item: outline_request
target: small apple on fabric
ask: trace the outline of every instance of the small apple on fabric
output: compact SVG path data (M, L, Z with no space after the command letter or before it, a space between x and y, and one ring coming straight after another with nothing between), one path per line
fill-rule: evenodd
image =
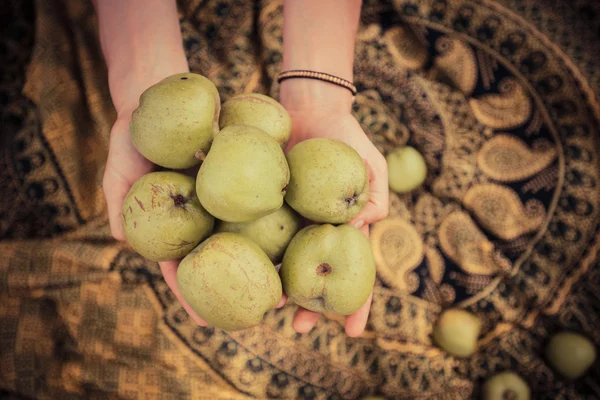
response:
M492 376L486 380L483 387L482 394L483 400L529 400L531 396L531 392L529 387L525 381L520 376L513 372L509 371L505 371Z
M459 309L446 309L440 316L433 328L433 339L440 347L448 353L457 357L468 357L475 352L477 345L477 341L481 328L481 322L477 316L465 310Z
M415 148L408 146L393 149L386 157L388 168L388 176L389 186L394 192L402 194L410 192L422 185L426 178L427 174L427 166L423 157Z
M575 379L584 375L594 362L596 358L596 349L593 343L586 337L575 332L564 331L553 335L550 340L546 348L546 358L556 371L565 377L571 379Z

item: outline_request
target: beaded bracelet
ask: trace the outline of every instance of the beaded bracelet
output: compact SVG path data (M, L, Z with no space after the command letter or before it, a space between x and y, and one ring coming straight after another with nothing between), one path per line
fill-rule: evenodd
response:
M303 78L319 80L337 85L342 87L348 90L355 96L357 92L357 88L353 83L349 81L333 75L325 73L306 70L291 70L289 71L285 71L280 73L277 80L279 84L284 80L288 79L297 78Z

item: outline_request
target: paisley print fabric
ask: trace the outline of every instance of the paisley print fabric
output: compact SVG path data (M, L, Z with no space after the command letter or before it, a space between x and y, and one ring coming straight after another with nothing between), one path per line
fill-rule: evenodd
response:
M600 399L600 370L597 363L584 378L567 382L555 374L542 356L547 337L560 329L578 330L600 345L600 282L598 221L600 214L600 102L600 5L591 1L480 0L365 0L356 51L355 80L359 90L352 112L381 152L409 143L425 156L430 171L425 186L408 195L391 194L389 218L371 227L371 239L379 273L366 334L354 340L344 336L342 318L327 314L308 335L292 331L293 305L268 313L262 326L231 334L194 325L166 286L157 267L110 238L100 182L107 153L108 135L114 116L90 1L41 0L9 1L2 11L0 95L2 125L0 163L0 390L12 398L237 399L251 398L356 399L373 393L392 399L465 399L477 397L484 378L509 368L523 376L539 399ZM189 0L179 2L184 43L191 69L214 80L224 101L241 92L261 92L277 97L276 75L281 65L282 5L280 1ZM470 310L484 321L477 354L467 359L455 359L432 345L432 326L442 309L453 306Z

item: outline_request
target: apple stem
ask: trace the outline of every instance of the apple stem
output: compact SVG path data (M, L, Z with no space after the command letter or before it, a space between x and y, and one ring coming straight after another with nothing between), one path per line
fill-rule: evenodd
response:
M204 161L206 157L205 153L201 150L198 150L195 154L195 158L201 161Z

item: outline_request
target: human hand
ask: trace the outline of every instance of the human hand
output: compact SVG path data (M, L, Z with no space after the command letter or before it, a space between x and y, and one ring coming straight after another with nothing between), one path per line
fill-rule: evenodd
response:
M119 65L109 69L109 87L112 100L118 116L111 129L107 162L103 178L103 190L106 201L111 233L114 238L121 241L125 239L123 232L121 210L123 202L130 188L139 178L155 169L155 165L141 155L132 143L129 133L129 128L133 111L138 107L141 94L151 86L176 73L190 72L182 47L176 55L170 54L174 51L162 51L160 46L156 46L155 51L150 58L157 61L153 63L134 64L125 66Z
M130 188L135 181L157 167L142 156L133 145L129 135L129 125L133 112L138 105L140 96L146 89L168 76L189 71L183 44L176 0L105 0L99 1L93 0L97 15L99 39L108 70L110 94L117 113L117 117L110 134L109 152L103 179L103 189L107 205L111 235L119 240L126 240L123 233L121 211L123 202ZM190 307L182 297L177 284L176 276L178 261L159 262L165 281L192 319L200 325L208 325ZM194 171L183 171L189 173Z
M287 152L296 144L306 139L319 137L339 140L351 146L361 155L369 171L370 191L368 203L350 223L360 229L368 236L369 232L368 225L386 217L388 213L389 201L387 166L385 159L368 138L355 118L351 115L352 96L348 90L327 83L303 79L282 81L280 100L292 117L292 133L286 148ZM345 329L348 336L353 337L360 336L366 325L372 299L372 294L363 306L345 319ZM300 333L310 332L321 315L318 313L298 307L293 324L295 330Z
M103 181L103 189L107 205L111 233L114 238L121 241L125 240L122 227L122 204L131 186L144 175L156 169L156 166L141 155L134 146L129 136L129 126L133 112L138 105L140 95L149 87L161 80L173 74L189 71L187 63L157 63L155 68L145 73L138 71L128 71L123 76L113 75L109 78L111 96L117 112L117 118L111 130L108 156ZM182 297L177 284L176 275L179 260L159 262L160 269L167 284L193 321L202 326L207 326L206 322L199 317Z
M141 155L134 146L129 136L129 124L131 120L133 111L137 106L140 95L146 89L161 80L173 74L188 71L187 64L178 68L169 67L158 71L147 77L142 75L130 76L123 80L111 79L111 93L115 106L118 111L118 116L111 132L109 152L103 183L103 187L108 207L109 219L112 235L119 240L125 240L122 227L122 205L127 194L133 184L144 175L153 170L157 167ZM182 296L177 283L177 271L179 264L179 259L159 262L160 269L165 281L177 299L194 322L201 326L208 326L207 322L197 315ZM193 176L197 174L198 166L180 172ZM283 306L283 301L279 307Z

